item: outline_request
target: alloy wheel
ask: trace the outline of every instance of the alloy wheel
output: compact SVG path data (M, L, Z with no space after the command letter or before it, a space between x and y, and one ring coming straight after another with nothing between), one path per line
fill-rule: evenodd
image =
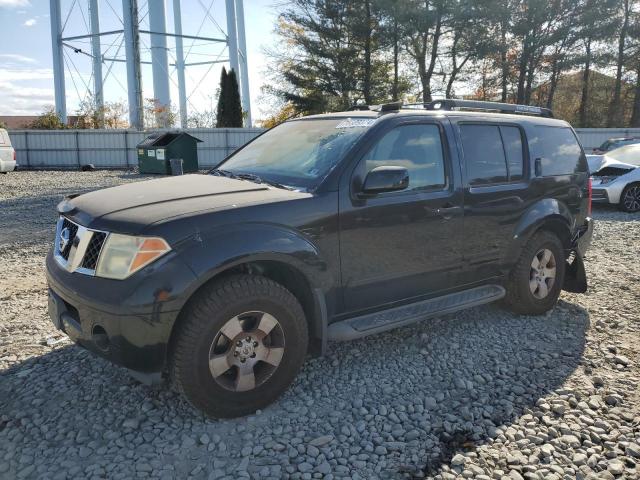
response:
M640 186L636 185L627 189L624 196L623 201L626 210L632 212L640 210Z
M255 389L268 380L278 367L284 355L284 333L280 324L276 318L268 313L260 311L251 311L234 317L227 321L216 335L209 350L209 368L212 376L219 385L228 390L238 392L243 392Z
M533 258L531 265L529 286L531 292L536 299L543 299L547 297L555 282L556 274L556 260L552 251L548 249L541 249Z

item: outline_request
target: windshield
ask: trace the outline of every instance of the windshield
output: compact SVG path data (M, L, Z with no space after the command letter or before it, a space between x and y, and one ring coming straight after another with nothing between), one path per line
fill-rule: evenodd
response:
M312 189L318 185L343 157L349 149L375 119L371 118L335 118L291 121L282 124L265 133L220 164L218 168L236 175L243 174L251 174L267 180L301 189Z

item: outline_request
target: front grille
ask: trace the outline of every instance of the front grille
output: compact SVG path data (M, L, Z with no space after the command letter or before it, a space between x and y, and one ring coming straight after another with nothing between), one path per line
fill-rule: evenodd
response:
M94 232L94 233L88 246L83 260L82 267L91 270L96 270L97 262L105 240L107 235L103 232Z
M78 231L78 225L72 222L65 218L62 224L62 231L68 230L69 239L64 249L60 251L60 255L66 260L68 260L71 249Z
M64 217L60 217L58 222L54 250L54 257L61 266L70 272L76 272L90 275L94 275L101 251L108 235L108 233L100 231L87 229L86 227L79 225Z

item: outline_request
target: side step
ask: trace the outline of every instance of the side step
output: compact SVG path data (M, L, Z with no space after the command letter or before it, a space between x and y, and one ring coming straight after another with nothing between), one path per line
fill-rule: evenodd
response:
M410 304L343 320L329 325L328 330L328 340L339 341L351 340L410 324L427 318L461 310L501 299L506 293L504 287L497 285L486 285Z

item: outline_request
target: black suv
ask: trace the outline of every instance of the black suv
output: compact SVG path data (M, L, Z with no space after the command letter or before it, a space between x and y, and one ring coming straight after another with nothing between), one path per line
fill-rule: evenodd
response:
M127 368L142 381L159 381L166 373L194 406L213 417L245 415L272 402L288 387L308 353L323 354L328 341L356 339L422 319L498 300L518 314L539 315L554 307L561 289L584 293L587 285L582 257L592 237L589 176L585 156L573 130L565 121L553 120L545 109L483 102L442 101L418 106L388 104L376 108L314 116L287 122L257 137L206 175L190 175L130 184L66 198L61 204L55 244L47 259L50 315L55 325L80 345Z

